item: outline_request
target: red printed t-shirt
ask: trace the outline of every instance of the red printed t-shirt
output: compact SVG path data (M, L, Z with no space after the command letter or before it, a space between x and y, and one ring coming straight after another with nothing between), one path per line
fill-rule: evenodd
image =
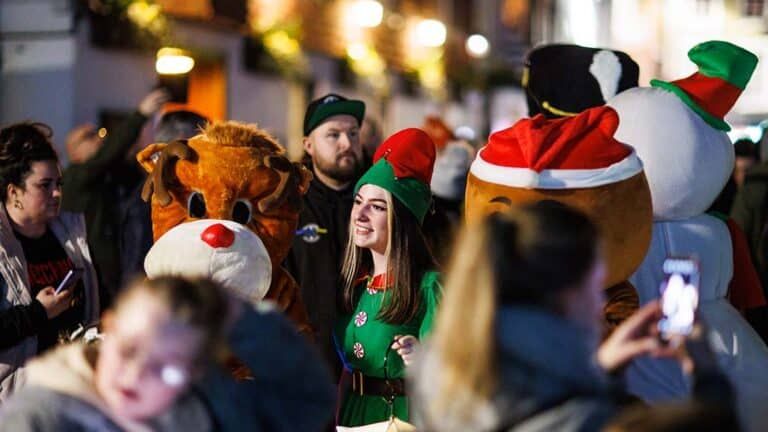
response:
M27 263L31 294L34 299L43 288L50 286L56 287L63 279L69 270L74 267L66 252L49 228L42 237L36 238L29 238L15 231L15 235L22 245ZM38 333L38 354L56 345L60 334L65 334L74 330L84 317L84 298L82 282L78 282L74 289L72 298L73 306L45 324Z

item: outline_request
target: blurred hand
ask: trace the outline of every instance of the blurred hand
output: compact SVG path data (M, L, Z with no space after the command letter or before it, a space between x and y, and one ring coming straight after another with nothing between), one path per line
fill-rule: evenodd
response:
M717 360L707 338L707 333L706 326L700 319L695 325L690 335L686 337L682 336L677 355L684 373L689 374L693 374L694 370L716 370L719 368Z
M170 95L167 90L161 88L154 90L145 96L139 104L138 109L139 112L146 117L149 117L159 111L163 104L170 100Z
M659 341L657 324L662 315L659 301L652 301L642 307L617 327L614 331L601 345L598 350L597 359L600 366L607 372L612 372L622 367L635 358L644 355L650 355L656 357L666 356L671 357L676 355L677 349L670 345L666 345Z
M419 339L412 335L404 335L406 336L397 335L393 344L392 347L401 357L405 365L407 366L411 364L420 345Z
M71 305L72 290L67 289L62 291L58 294L55 294L55 287L49 286L43 289L37 294L36 299L42 304L45 309L48 319L52 319L59 315L70 307Z

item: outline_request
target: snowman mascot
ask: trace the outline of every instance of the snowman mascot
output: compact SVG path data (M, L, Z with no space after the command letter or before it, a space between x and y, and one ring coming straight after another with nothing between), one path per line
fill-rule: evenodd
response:
M651 86L627 90L607 102L621 116L616 138L634 147L643 162L651 191L654 219L651 245L644 261L631 280L637 289L641 304L659 298L659 287L663 280L662 263L668 256L693 256L698 259L701 272L698 315L707 325L709 339L722 369L736 390L736 405L745 430L764 430L763 408L768 408L768 348L726 298L730 281L735 276L732 243L728 228L722 220L705 213L729 178L734 164L734 151L726 133L730 128L723 119L746 86L757 64L757 56L728 42L710 41L695 46L688 53L690 60L698 66L698 71L687 78L670 82L651 80ZM643 358L631 363L626 376L629 391L650 402L685 398L691 392L691 384L675 360Z

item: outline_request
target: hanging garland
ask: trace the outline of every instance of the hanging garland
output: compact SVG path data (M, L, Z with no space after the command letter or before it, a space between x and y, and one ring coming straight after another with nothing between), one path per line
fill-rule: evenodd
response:
M92 20L94 36L92 38L95 43L113 46L136 47L156 47L165 44L170 40L171 30L169 22L160 5L151 0L90 0L88 5Z
M297 18L292 18L290 13L291 7L284 7L283 11L268 10L270 4L260 1L249 1L248 6L248 22L253 38L260 46L271 62L270 68L286 78L295 81L307 81L309 73L309 63L301 45L301 20Z

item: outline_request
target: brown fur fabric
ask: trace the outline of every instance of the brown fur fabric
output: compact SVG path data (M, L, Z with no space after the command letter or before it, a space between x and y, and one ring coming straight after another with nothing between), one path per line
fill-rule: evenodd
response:
M155 240L177 225L199 219L217 219L234 220L247 226L259 236L269 253L273 269L270 288L265 298L274 300L297 325L300 330L309 334L308 318L295 281L280 265L289 251L296 228L302 195L307 191L312 175L306 168L287 159L284 151L270 135L255 126L232 121L210 124L204 131L187 142L179 141L169 144L153 144L140 153L136 158L149 175L143 194L144 200L151 200L153 231ZM200 193L204 202L204 214L191 215L188 205L192 193ZM251 217L246 221L236 220L232 212L238 202L244 202L251 210Z

